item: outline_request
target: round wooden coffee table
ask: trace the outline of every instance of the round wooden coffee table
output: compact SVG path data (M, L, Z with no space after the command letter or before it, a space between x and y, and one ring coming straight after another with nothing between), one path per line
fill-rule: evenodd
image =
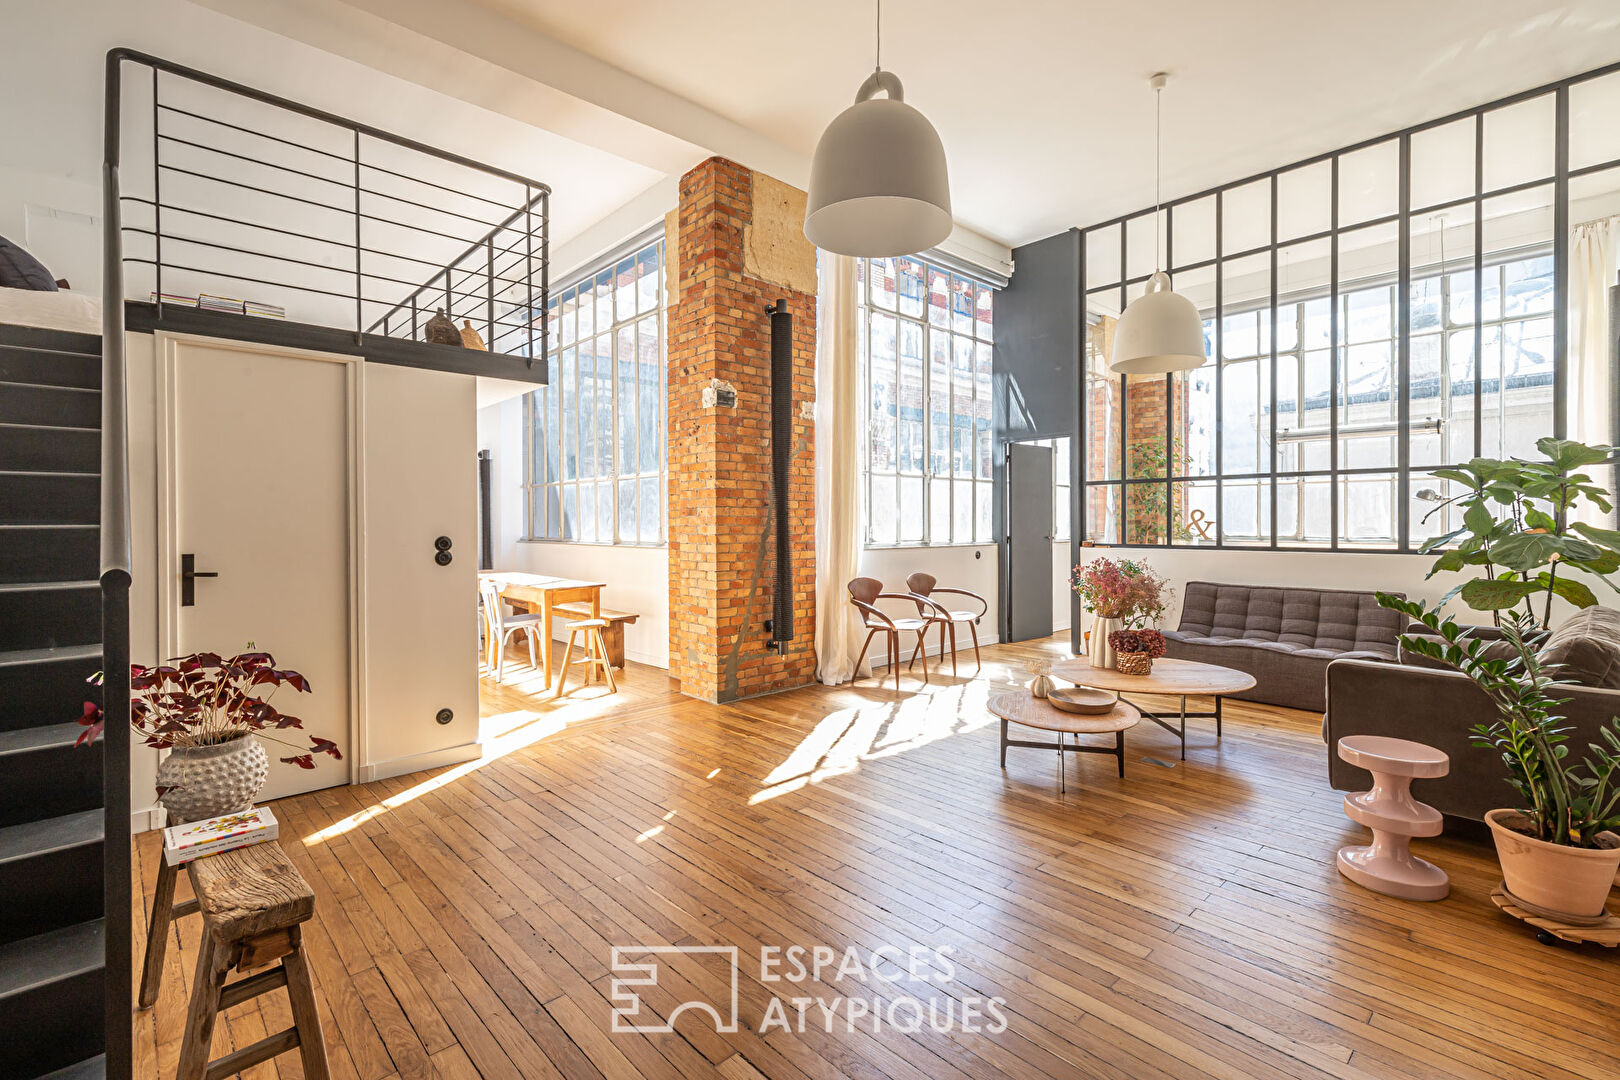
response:
M1222 733L1222 696L1254 688L1256 680L1245 672L1201 662L1160 657L1154 660L1148 675L1130 675L1111 668L1094 668L1084 657L1053 663L1049 674L1079 685L1112 691L1116 693L1157 694L1180 698L1179 721L1174 725L1165 717L1138 706L1141 716L1179 736L1182 760L1186 758L1186 721L1190 718L1214 718L1218 740ZM1187 712L1187 698L1191 695L1213 695L1215 708L1210 712Z
M987 709L1001 720L1001 765L1005 769L1007 748L1013 746L1058 751L1060 791L1066 791L1064 772L1064 752L1108 754L1117 757L1119 774L1123 778L1125 765L1124 732L1139 723L1140 713L1135 706L1119 700L1110 712L1102 714L1076 714L1060 710L1043 699L1037 699L1026 689L995 694L989 700ZM1057 743L1009 739L1009 722L1057 733ZM1079 734L1109 734L1115 734L1115 746L1079 744ZM1068 735L1075 736L1072 744L1065 740Z

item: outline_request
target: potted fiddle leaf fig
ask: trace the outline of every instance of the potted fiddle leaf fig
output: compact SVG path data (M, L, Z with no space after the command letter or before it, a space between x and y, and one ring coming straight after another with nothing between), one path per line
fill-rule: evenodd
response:
M1415 620L1436 636L1402 636L1402 646L1452 666L1471 679L1490 698L1497 715L1473 728L1474 746L1499 753L1521 802L1518 809L1496 809L1487 813L1508 893L1530 910L1574 921L1600 919L1620 865L1620 758L1620 717L1601 730L1603 744L1593 743L1583 749L1569 745L1570 727L1559 714L1556 676L1539 658L1538 647L1546 634L1530 613L1514 610L1504 615L1498 625L1511 654L1506 657L1490 649L1490 643L1418 603L1380 592L1378 602Z
M1499 622L1503 612L1521 607L1540 629L1548 629L1555 594L1581 609L1598 603L1589 580L1620 592L1608 578L1620 568L1620 532L1575 520L1572 512L1587 504L1608 515L1613 509L1611 495L1583 469L1614 460L1616 449L1547 437L1536 443L1545 460L1475 458L1460 467L1434 470L1431 475L1459 486L1458 494L1440 500L1424 520L1452 505L1463 511L1460 528L1428 540L1418 549L1421 554L1441 553L1426 576L1479 568L1483 573L1456 586L1440 600L1441 607L1456 595L1470 608L1491 613L1493 622Z

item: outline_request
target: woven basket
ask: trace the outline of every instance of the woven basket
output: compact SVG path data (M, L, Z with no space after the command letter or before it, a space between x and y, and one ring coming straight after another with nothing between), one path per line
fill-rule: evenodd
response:
M1116 658L1116 668L1122 673L1130 675L1148 675L1151 671L1153 656L1148 653L1117 653Z

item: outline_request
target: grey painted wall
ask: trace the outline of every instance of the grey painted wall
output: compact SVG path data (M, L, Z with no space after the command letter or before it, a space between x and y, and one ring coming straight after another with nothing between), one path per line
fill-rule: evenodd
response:
M996 295L993 360L994 496L994 531L998 541L1001 583L998 623L1001 640L1008 640L1007 604L1011 592L1007 587L1008 553L1005 524L1006 486L1005 449L1008 442L1036 438L1071 437L1071 482L1077 491L1080 456L1080 376L1084 338L1080 234L1074 229L1013 249L1014 271L1008 286ZM1071 504L1071 531L1074 547L1071 561L1078 562L1079 506L1077 501ZM1071 633L1075 649L1079 649L1081 619L1077 600L1071 602Z

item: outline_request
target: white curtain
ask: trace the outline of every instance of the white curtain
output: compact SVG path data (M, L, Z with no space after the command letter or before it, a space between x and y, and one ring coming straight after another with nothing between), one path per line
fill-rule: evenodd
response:
M816 633L817 675L822 683L837 684L871 672L867 663L858 674L853 667L864 633L848 600L846 584L857 575L863 533L860 460L862 419L855 258L819 253L816 386Z
M1569 343L1570 380L1566 420L1569 438L1590 444L1608 444L1614 441L1614 399L1617 389L1610 377L1612 333L1609 323L1609 288L1616 283L1617 260L1620 256L1620 215L1577 225L1572 235ZM1576 514L1593 524L1612 525L1594 507L1588 507ZM1597 476L1600 483L1612 483L1612 477Z

